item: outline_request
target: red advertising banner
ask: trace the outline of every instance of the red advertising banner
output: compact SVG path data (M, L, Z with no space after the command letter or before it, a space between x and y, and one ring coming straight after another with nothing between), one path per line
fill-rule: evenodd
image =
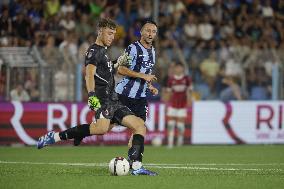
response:
M88 106L84 103L25 103L14 101L10 102L0 103L0 145L7 145L19 143L30 145L35 145L40 136L52 130L61 131L79 124L92 123L95 113L89 110ZM146 124L148 130L145 139L145 143L150 143L154 138L159 137L166 143L166 115L165 117L166 106L161 103L149 104L149 113ZM121 126L117 126L110 132L102 136L92 136L84 139L83 142L89 144L127 144L130 137L131 133L127 128ZM185 143L190 143L191 134L190 130L191 116L191 108L188 110L187 127L185 135Z

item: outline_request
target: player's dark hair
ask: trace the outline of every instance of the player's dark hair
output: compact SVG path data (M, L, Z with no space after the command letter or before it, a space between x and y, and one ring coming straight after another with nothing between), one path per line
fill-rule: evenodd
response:
M151 20L147 20L143 22L142 23L141 31L142 31L145 25L148 24L152 24L156 26L157 27L158 27L156 23L157 22L155 22Z
M107 28L105 27L115 30L117 26L116 27L116 23L112 20L108 18L103 18L99 20L97 25L98 29L103 28Z
M175 66L178 66L185 67L183 63L179 62L177 62L176 61Z
M156 26L157 27L158 27L156 22L155 22L151 20L146 20L142 23L142 27L143 29L144 25L148 24L152 24Z

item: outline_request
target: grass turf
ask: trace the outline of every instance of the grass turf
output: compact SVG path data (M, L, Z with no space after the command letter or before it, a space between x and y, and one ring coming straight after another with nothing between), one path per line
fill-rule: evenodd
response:
M148 168L158 172L159 176L155 177L143 176L133 176L117 177L109 175L107 164L114 156L126 156L127 147L123 146L101 147L48 147L38 151L35 147L10 148L12 147L0 147L0 189L9 188L61 188L77 188L113 188L117 189L124 188L146 189L157 188L169 188L173 189L188 188L280 188L284 187L284 145L246 145L242 146L188 146L176 148L170 150L164 147L155 147L145 146L144 162ZM96 166L96 163L105 163L104 166ZM57 163L68 163L66 164L55 164Z

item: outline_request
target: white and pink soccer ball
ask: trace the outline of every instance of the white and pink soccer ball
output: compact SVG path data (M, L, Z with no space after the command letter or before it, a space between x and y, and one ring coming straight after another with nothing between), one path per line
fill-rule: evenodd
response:
M118 176L123 176L128 175L130 167L129 163L125 158L121 157L116 157L112 159L109 163L109 170L111 174L111 175Z

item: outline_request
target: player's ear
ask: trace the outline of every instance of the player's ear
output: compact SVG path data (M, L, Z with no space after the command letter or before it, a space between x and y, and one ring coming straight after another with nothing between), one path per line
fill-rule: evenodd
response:
M145 26L143 26L140 31L140 35L142 35L144 27Z

